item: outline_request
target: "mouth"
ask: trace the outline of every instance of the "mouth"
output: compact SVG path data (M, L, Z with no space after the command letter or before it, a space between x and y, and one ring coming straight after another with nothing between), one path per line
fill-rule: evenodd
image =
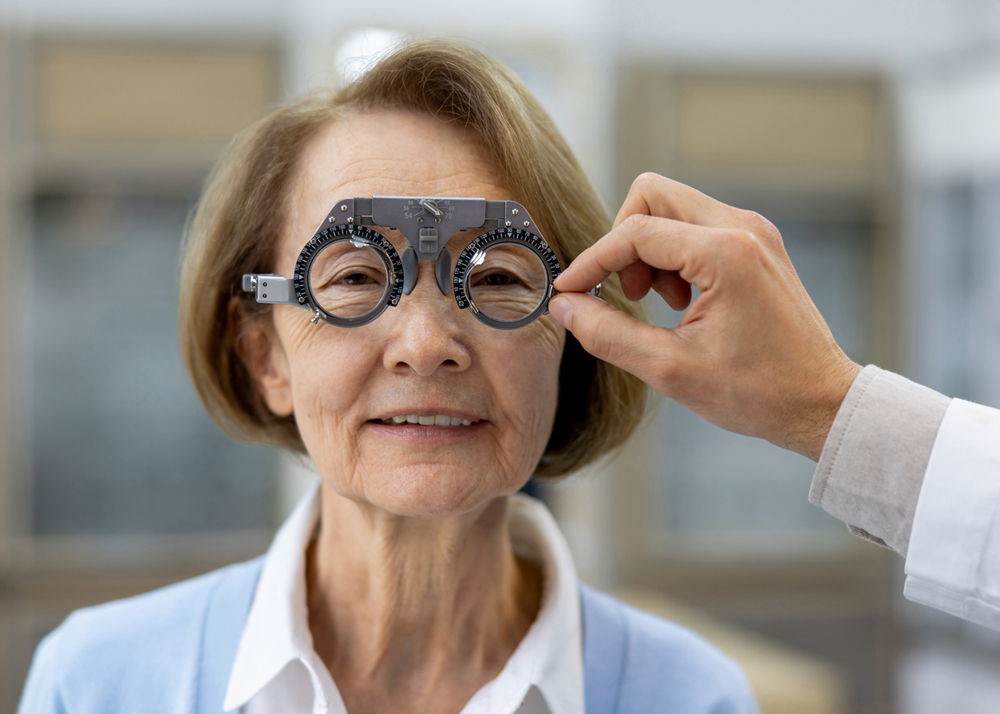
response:
M480 419L468 419L461 416L446 414L425 415L411 414L400 414L385 418L371 419L370 423L394 426L407 425L413 425L443 427L469 427L481 423Z

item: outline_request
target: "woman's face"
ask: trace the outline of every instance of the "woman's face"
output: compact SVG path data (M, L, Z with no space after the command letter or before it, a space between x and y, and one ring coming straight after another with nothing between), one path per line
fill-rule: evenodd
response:
M326 485L342 495L400 515L439 517L466 512L519 488L532 473L550 436L557 403L559 366L566 334L548 315L519 330L501 331L484 325L457 307L453 295L442 295L435 282L432 261L421 261L415 290L368 325L351 329L310 323L310 312L286 305L274 308L275 329L256 371L260 388L274 413L295 415L302 438ZM379 195L462 196L518 200L498 180L480 147L457 126L421 114L394 112L350 116L327 127L308 148L289 196L289 217L276 257L276 272L290 277L299 252L337 199ZM450 417L449 425L389 424L393 416ZM454 260L465 245L482 231L457 232L448 243ZM401 233L380 229L402 251ZM457 418L473 424L450 425Z

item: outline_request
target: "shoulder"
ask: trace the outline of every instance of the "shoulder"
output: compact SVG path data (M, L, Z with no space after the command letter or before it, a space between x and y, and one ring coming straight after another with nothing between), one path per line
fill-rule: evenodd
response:
M24 692L20 712L54 712L66 710L85 712L120 712L157 703L156 711L185 711L182 701L194 701L209 614L221 597L229 599L228 605L245 600L248 608L260 567L260 559L228 567L142 595L74 612L39 645ZM242 629L233 633L238 640Z
M584 628L585 682L588 714L657 712L661 714L751 714L757 712L757 705L741 669L733 660L716 647L690 630L627 605L612 597L581 585Z
M53 634L58 641L61 654L66 662L89 661L96 657L106 662L116 658L126 661L134 659L134 655L175 657L184 653L183 646L199 642L208 609L220 587L242 578L253 589L260 563L256 560L230 566L138 596L79 610L71 614Z

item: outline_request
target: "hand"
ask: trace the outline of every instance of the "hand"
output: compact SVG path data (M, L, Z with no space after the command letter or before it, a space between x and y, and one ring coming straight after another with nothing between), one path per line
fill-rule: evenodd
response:
M655 174L643 174L633 184L610 232L581 254L554 283L560 294L550 302L550 313L571 332L588 352L636 375L661 394L671 398L712 423L733 432L758 437L817 461L842 401L861 367L844 355L802 285L788 257L778 230L760 215L725 205L691 188ZM616 272L629 299L638 300L654 289L674 310L688 309L677 328L669 329L648 325L618 311L603 301L583 294ZM698 288L700 295L691 303L692 285Z

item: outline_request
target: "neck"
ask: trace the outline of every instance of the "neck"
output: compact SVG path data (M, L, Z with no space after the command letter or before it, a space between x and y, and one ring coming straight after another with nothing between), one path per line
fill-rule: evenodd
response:
M541 576L538 567L518 560L513 553L506 517L507 498L496 498L471 513L436 519L401 517L342 497L324 487L320 534L309 548L307 572L309 617L316 650L327 666L350 711L459 711L479 688L499 673L534 619L540 606Z

